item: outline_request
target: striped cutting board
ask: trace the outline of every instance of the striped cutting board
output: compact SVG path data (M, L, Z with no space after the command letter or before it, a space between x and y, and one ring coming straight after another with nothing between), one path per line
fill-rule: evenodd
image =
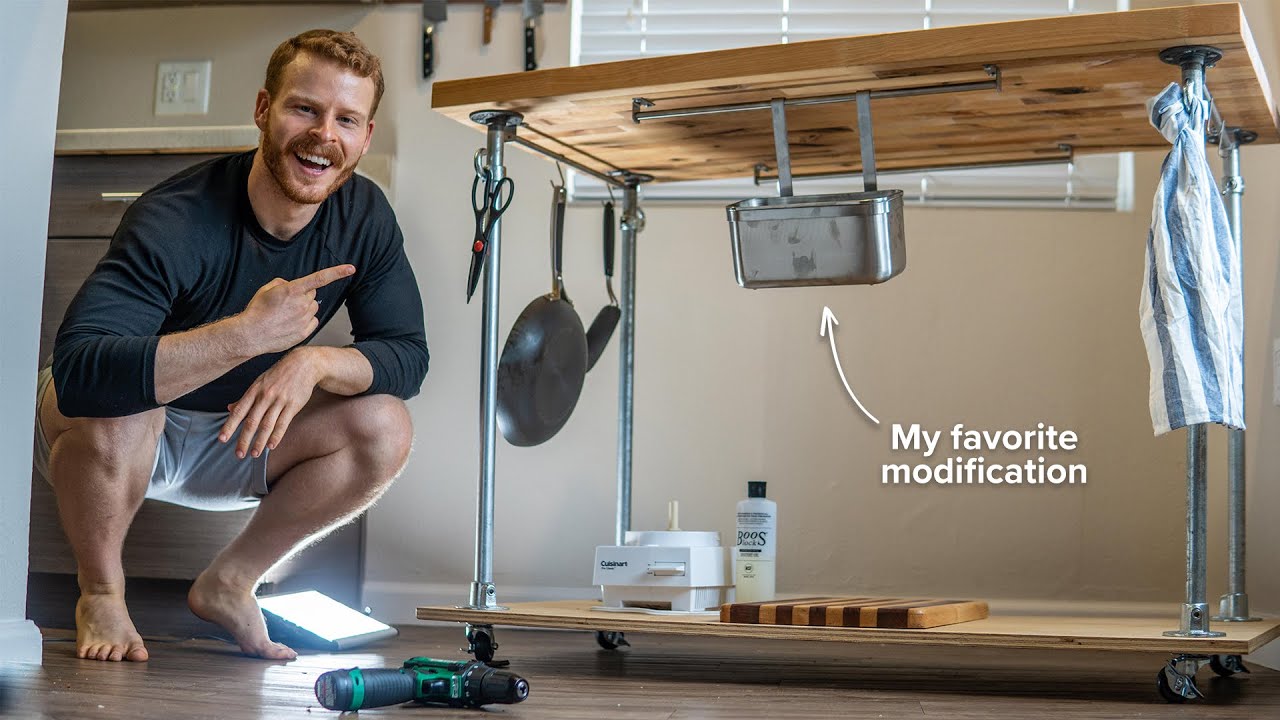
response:
M731 603L721 606L720 621L733 623L817 626L896 628L922 629L986 618L988 614L988 604L982 601L905 598L882 598L825 596L747 603Z

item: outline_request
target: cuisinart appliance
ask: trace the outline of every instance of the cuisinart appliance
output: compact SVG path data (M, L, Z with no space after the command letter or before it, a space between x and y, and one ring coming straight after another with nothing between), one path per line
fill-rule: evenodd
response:
M721 546L718 532L668 530L626 532L623 545L597 546L593 582L603 588L603 604L608 610L625 608L693 612L714 610L733 599L733 586L728 570L729 550Z

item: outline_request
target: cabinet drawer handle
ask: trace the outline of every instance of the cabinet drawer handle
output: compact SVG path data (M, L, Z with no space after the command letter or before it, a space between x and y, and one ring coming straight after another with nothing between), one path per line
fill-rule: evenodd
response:
M105 202L120 202L129 203L134 201L140 197L141 192L101 192L101 199Z

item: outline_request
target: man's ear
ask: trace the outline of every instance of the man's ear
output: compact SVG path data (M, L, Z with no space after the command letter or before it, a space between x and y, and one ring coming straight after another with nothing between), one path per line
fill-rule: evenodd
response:
M266 131L267 119L270 106L270 95L266 89L260 89L255 99L254 117L255 125L262 131Z
M361 158L369 151L375 125L374 121L370 120L367 126L366 138L361 151Z

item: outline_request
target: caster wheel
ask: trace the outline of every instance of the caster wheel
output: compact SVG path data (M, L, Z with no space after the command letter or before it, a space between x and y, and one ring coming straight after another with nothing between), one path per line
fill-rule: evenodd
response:
M612 631L596 631L596 641L603 649L610 650L614 650L621 646L630 646L630 644L625 638L625 633Z
M1187 698L1171 689L1165 670L1162 670L1157 673L1156 681L1157 691L1161 698L1167 702L1176 704L1186 702Z
M486 631L476 631L470 636L471 650L475 658L481 662L492 663L498 645L493 639L492 635Z
M1229 677L1241 672L1246 673L1250 671L1244 666L1241 655L1214 655L1210 657L1209 664L1213 672L1222 677Z
M1183 703L1189 700L1203 698L1202 694L1195 685L1193 675L1187 675L1180 672L1171 663L1160 670L1156 678L1157 691L1161 698L1170 703Z

